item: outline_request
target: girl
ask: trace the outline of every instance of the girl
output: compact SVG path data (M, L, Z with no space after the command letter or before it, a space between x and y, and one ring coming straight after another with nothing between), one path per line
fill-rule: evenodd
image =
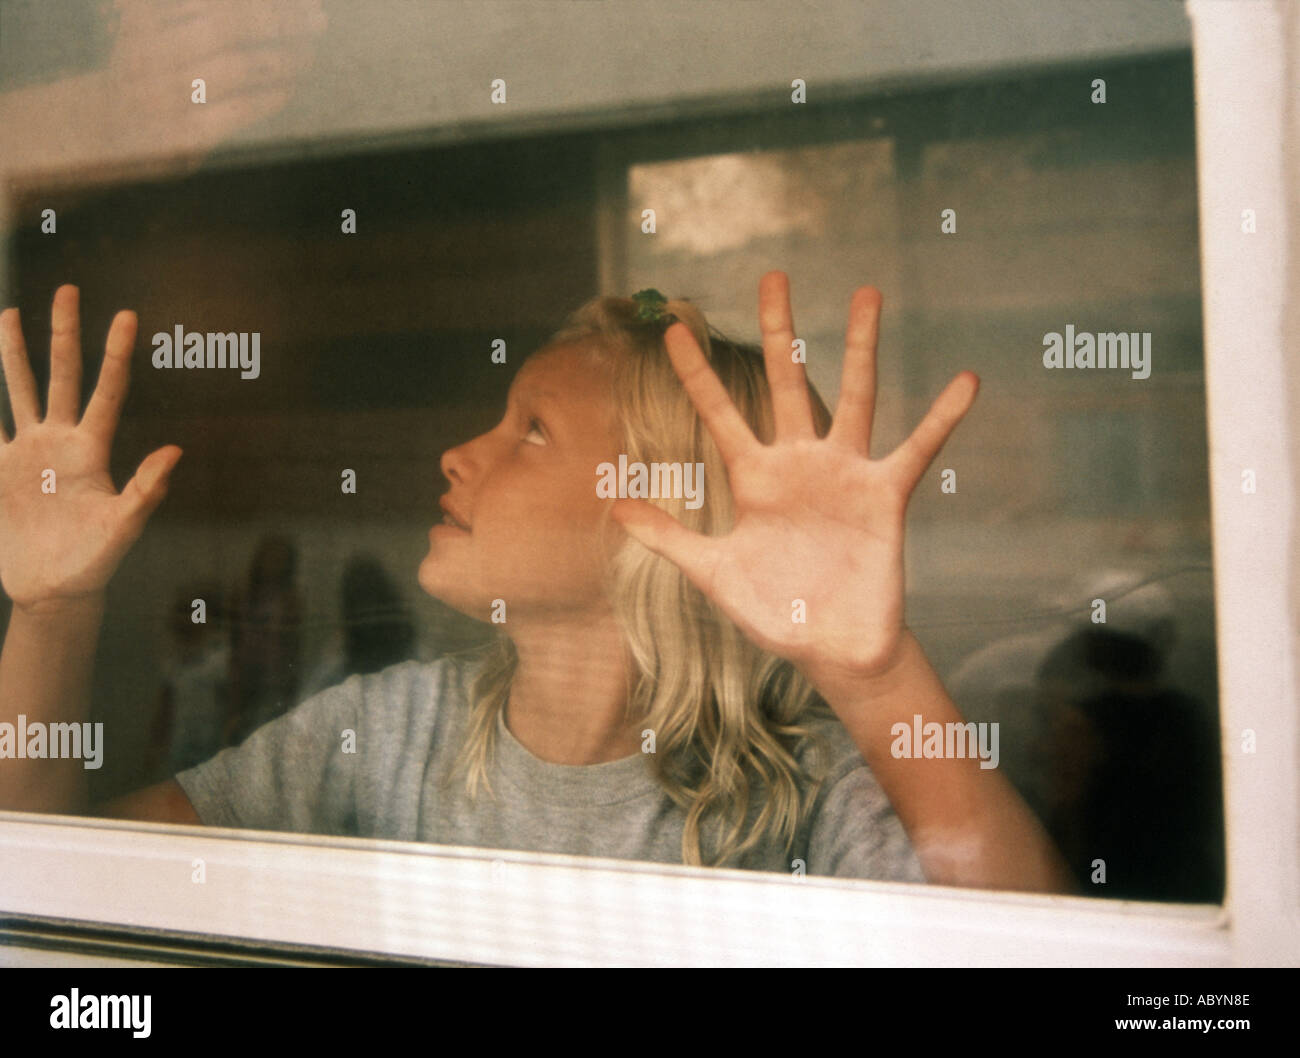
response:
M1005 778L976 759L895 756L894 723L961 721L903 618L903 536L906 500L974 398L979 379L965 371L950 383L912 435L885 459L870 459L880 292L863 286L852 297L839 403L832 419L796 362L787 277L772 271L759 282L762 354L724 340L692 305L656 295L593 299L519 369L500 425L442 456L449 487L418 576L421 588L498 631L490 647L357 677L317 694L235 747L169 781L101 806L102 814L608 856L1009 889L1072 891L1076 885L1044 830ZM107 452L125 389L135 316L121 312L112 325L99 384L79 425L76 289L55 294L49 412L42 423L14 309L0 317L4 367L13 397L16 437L0 447L0 580L16 605L0 663L0 713L83 720L105 582L162 497L180 451L171 445L150 455L118 497L107 474ZM0 767L0 805L73 812L85 805L84 774L27 759ZM610 494L610 467L649 467L669 495ZM57 498L40 493L41 467L59 467Z

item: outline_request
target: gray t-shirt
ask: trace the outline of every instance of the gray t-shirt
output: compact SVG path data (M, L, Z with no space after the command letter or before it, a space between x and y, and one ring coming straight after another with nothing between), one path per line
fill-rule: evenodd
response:
M205 825L404 840L479 848L527 850L680 864L685 812L662 791L641 754L589 766L558 765L535 758L498 718L496 755L487 772L495 798L480 787L477 803L469 799L462 774L442 787L465 733L473 675L486 654L474 650L428 662L406 661L370 675L355 675L316 694L250 735L243 743L175 776ZM734 866L791 873L800 858L807 874L920 882L925 878L897 816L844 727L837 720L816 718L807 724L831 749L826 780L788 855L777 840L762 842ZM805 738L796 753L805 767L814 744ZM345 752L345 732L355 732L354 752ZM754 803L748 816L752 823L762 804Z

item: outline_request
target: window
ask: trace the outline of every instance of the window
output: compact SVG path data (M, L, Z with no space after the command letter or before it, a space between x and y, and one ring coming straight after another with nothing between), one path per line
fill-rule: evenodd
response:
M1179 54L843 103L808 116L797 109L605 139L606 186L623 223L606 241L603 271L619 290L655 285L706 292L724 330L755 339L753 268L780 261L791 277L796 320L808 346L809 374L832 408L838 396L846 306L854 287L870 281L885 293L874 451L882 457L906 436L950 377L965 366L982 377L981 397L914 495L909 512L909 622L967 720L998 725L1002 766L1099 897L1218 903L1224 881L1211 552L1190 60ZM1067 330L1102 334L1123 329L1137 365L1139 334L1148 346L1146 370L1044 370L1045 336ZM1103 106L1079 98L1084 78L1102 78L1113 97ZM640 222L649 210L663 230L647 233Z
M1132 904L773 874L367 840L2 814L2 909L23 924L105 923L174 935L478 963L561 962L1140 963L1197 965L1280 958L1280 909L1295 906L1295 796L1265 824L1251 807L1296 788L1295 763L1269 747L1294 743L1293 614L1276 574L1286 563L1288 514L1277 486L1241 493L1241 470L1294 475L1283 439L1262 427L1285 416L1280 336L1269 328L1283 302L1280 235L1270 230L1243 256L1237 237L1242 196L1281 216L1281 191L1249 157L1214 150L1228 134L1212 105L1191 139L1189 97L1161 94L1193 75L1187 53L1086 63L1058 43L1057 70L1026 74L989 55L990 72L937 87L919 65L914 84L869 84L793 118L734 104L720 116L621 121L589 111L590 128L457 143L340 144L306 161L235 152L182 179L65 182L57 191L10 180L9 302L36 304L74 265L114 303L85 301L87 341L120 300L139 307L142 336L179 306L283 350L256 391L236 378L168 387L139 370L115 451L123 469L182 427L202 458L114 581L96 691L133 748L94 778L105 793L130 788L175 764L147 759L169 627L204 575L224 582L231 602L212 611L252 628L232 587L287 553L268 533L290 523L299 593L276 649L295 654L297 682L266 706L277 709L331 680L330 638L369 621L408 631L411 656L429 658L482 633L430 599L388 590L393 571L415 568L431 503L403 485L430 471L448 442L492 426L498 394L465 365L495 338L527 350L589 292L657 285L709 293L702 307L725 332L753 336L752 281L766 258L792 275L795 316L810 348L810 376L833 408L846 295L860 281L885 291L877 448L888 450L914 425L946 378L969 365L985 380L980 404L940 457L957 464L957 492L916 496L908 529L909 620L963 712L1005 724L1005 766L1029 799L1047 804L1042 767L1075 737L1078 709L1017 725L1040 689L1062 617L1089 617L1097 596L1145 637L1178 620L1170 683L1224 738L1228 887L1216 877L1215 821L1173 867L1208 849L1198 893L1177 890L1190 873L1169 868L1164 890L1122 894L1165 902ZM1249 20L1193 3L1199 99L1266 89L1280 14ZM1082 330L1154 331L1152 378L1140 381L1102 372L1088 388L1042 368L1042 335L1071 323ZM358 190L375 241L340 254L302 218L336 211L343 189ZM1109 136L1087 104L1060 121L1066 87L1095 75L1130 90ZM345 514L335 501L340 445L382 503ZM658 242L634 238L640 209L657 202L666 216L695 218ZM349 583L383 599L356 622L345 619ZM38 218L52 194L65 238L43 242ZM955 242L939 233L939 212L957 195ZM1292 854L1283 869L1265 853L1282 833ZM25 311L30 347L39 350L44 321ZM1261 741L1250 758L1236 751L1246 728ZM1258 308L1244 316L1225 307L1242 297ZM361 542L377 560L347 564ZM1111 564L1118 548L1147 561ZM502 309L500 283L522 292Z

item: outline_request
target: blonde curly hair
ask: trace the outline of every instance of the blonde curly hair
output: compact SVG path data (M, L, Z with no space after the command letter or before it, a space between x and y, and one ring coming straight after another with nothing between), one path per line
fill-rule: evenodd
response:
M682 840L683 864L734 866L745 853L766 840L779 840L789 855L797 831L825 778L823 753L813 774L804 774L794 749L813 732L801 722L834 715L805 678L789 663L756 647L675 566L628 535L608 566L608 590L633 667L626 718L655 731L656 753L646 755L662 788L687 814ZM694 531L717 536L729 532L734 515L725 462L671 365L662 336L671 315L688 327L737 408L761 442L772 440L772 407L761 348L732 341L711 327L698 307L683 298L659 303L660 319L645 319L644 299L600 295L578 308L537 352L560 345L577 347L593 364L610 368L611 395L628 460L703 463L710 486L700 507L688 510L682 498L648 499ZM492 794L486 773L496 745L497 719L507 699L518 657L505 631L497 631L472 685L469 726L451 775L464 775L469 796L477 798L480 785ZM824 437L832 416L809 383L817 434ZM746 826L751 804L762 799L755 824ZM705 831L714 829L706 854Z

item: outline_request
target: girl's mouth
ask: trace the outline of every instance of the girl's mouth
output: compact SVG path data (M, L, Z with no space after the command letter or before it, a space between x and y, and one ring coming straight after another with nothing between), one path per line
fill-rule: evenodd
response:
M460 520L455 513L456 507L445 497L439 500L439 505L443 513L442 525L466 532L470 531L469 525Z

